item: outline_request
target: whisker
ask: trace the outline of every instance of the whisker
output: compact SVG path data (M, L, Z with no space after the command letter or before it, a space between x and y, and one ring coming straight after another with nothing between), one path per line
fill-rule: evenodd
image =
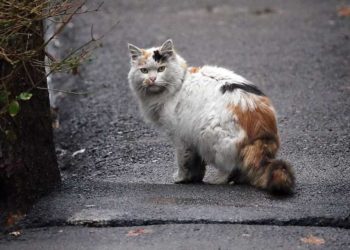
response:
M168 82L162 81L164 82L157 82L155 83L160 84L173 85L177 85L177 83Z

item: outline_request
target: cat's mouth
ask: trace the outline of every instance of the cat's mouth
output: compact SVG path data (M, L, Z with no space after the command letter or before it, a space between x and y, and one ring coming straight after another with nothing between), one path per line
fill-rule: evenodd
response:
M147 94L148 93L153 94L157 94L163 92L166 88L164 86L154 85L150 85L146 87Z

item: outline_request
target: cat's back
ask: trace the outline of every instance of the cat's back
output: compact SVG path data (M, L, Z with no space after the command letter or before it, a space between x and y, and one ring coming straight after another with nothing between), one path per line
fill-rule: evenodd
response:
M186 106L194 112L201 113L225 114L229 112L231 116L231 111L226 108L229 106L234 106L239 107L243 110L253 110L258 106L263 105L273 109L271 103L267 99L263 92L259 90L259 88L243 77L230 70L221 67L213 66L205 66L201 67L190 67L180 95L180 102L186 103Z
M224 97L222 91L222 87L226 84L251 84L248 80L232 71L222 67L212 66L206 65L202 67L190 67L188 70L188 76L184 84L184 90L188 95L192 95L210 100L226 99L226 94Z
M248 83L248 81L243 77L239 75L232 71L222 67L212 66L207 65L200 68L199 68L198 72L201 73L202 77L205 78L209 78L215 81L219 82L223 81L227 81L239 83Z
M223 88L228 84L250 84L246 79L230 70L220 67L206 65L202 67L192 67L188 68L188 73L181 89L180 93L174 101L170 101L170 107L174 107L175 116L184 123L203 125L213 122L216 123L220 123L224 120L232 120L232 112L226 108L229 104L239 103L244 104L250 100L245 100L246 96L242 95L241 91L231 91L223 92Z
M190 76L187 83L191 86L186 87L194 87L197 85L200 87L212 89L217 88L228 82L231 83L238 83L251 84L248 80L232 71L222 67L212 66L207 65L202 67L190 67L188 70Z

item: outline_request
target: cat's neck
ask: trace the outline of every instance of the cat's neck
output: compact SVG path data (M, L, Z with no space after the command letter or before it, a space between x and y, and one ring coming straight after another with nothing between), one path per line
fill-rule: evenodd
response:
M161 118L164 107L167 103L173 102L177 100L177 96L178 96L182 88L184 82L189 76L189 74L187 74L187 68L184 72L183 77L179 80L181 81L173 84L177 86L170 91L166 90L164 92L157 94L151 94L143 96L139 98L140 102L140 105L144 115L147 119L148 120L159 125L162 123Z

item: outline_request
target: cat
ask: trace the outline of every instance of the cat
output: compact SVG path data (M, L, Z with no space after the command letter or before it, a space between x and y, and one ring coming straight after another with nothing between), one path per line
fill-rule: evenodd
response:
M202 182L207 165L212 165L220 171L222 177L221 182L228 183L246 183L274 194L292 194L295 184L294 172L290 164L284 161L275 159L276 154L280 145L275 112L270 100L261 90L244 78L227 69L214 66L188 67L185 60L175 51L173 43L170 38L160 46L148 49L141 49L132 44L128 44L131 66L128 77L130 87L139 103L140 109L146 121L150 121L169 136L176 149L176 159L178 168L174 176L175 183L191 183Z

